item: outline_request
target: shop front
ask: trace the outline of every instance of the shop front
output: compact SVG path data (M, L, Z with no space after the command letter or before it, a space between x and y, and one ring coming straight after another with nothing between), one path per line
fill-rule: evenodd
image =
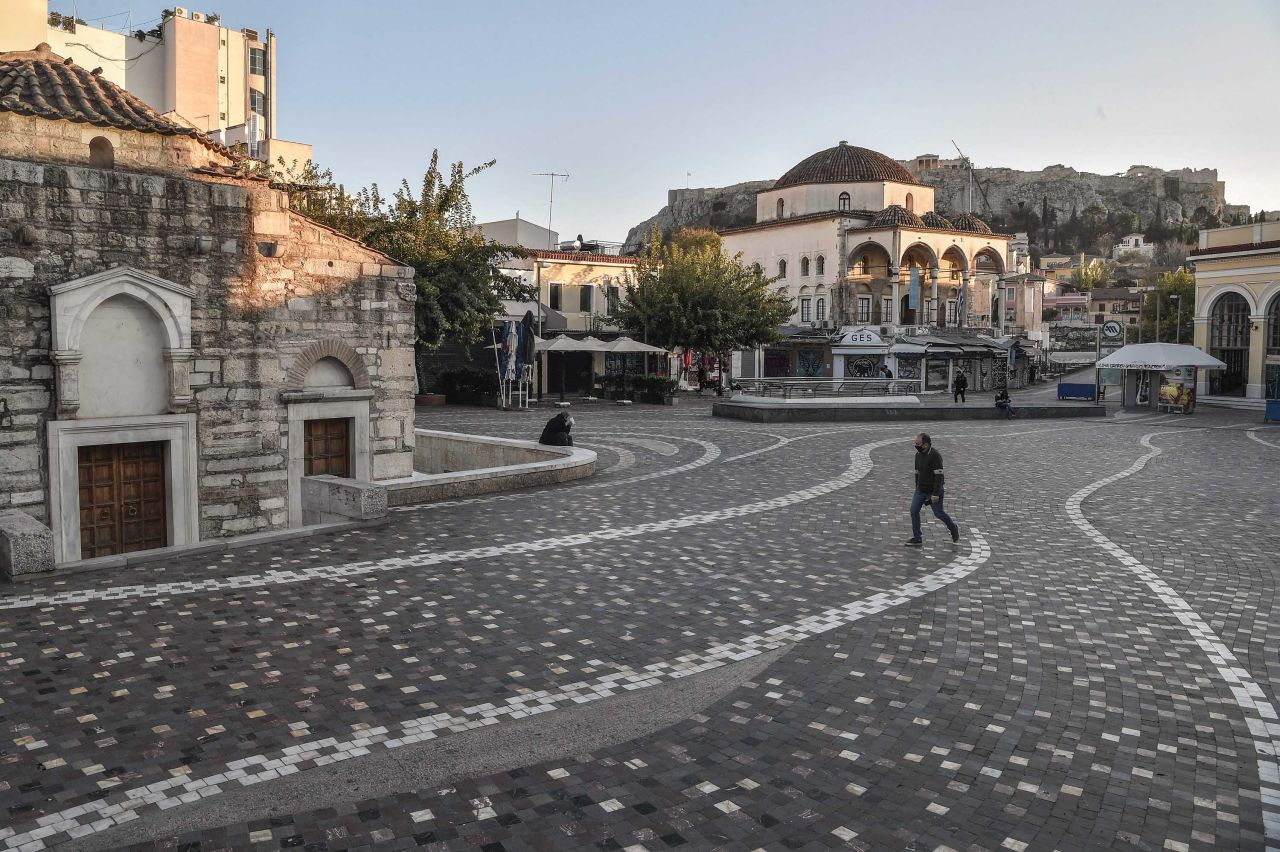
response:
M832 374L834 378L853 379L869 379L882 377L889 355L889 344L883 340L877 332L869 328L856 328L842 333L832 347Z

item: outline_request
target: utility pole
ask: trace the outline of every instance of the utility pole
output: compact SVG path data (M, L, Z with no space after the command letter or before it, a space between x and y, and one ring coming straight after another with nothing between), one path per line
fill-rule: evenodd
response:
M556 173L534 173L534 176L544 176L549 178L550 184L549 202L548 223L548 250L553 249L551 233L552 227L552 216L554 200L554 182L557 177L562 178L567 181L570 175L566 173Z
M1155 291L1156 297L1156 314L1155 337L1156 343L1161 342L1161 333L1160 329L1161 317L1161 294L1158 286Z

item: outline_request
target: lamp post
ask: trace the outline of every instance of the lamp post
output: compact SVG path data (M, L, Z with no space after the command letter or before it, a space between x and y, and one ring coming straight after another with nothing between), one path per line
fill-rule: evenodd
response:
M536 294L536 301L538 313L537 318L537 336L540 341L543 336L543 320L541 274L542 269L551 265L547 262L539 260L535 262ZM542 389L543 381L542 360L540 354L538 358L537 395L538 403L542 402ZM535 350L535 355L539 354Z
M1181 303L1180 300L1180 294L1173 293L1169 295L1169 298L1174 301L1177 307L1175 330L1175 342L1180 344Z
M1156 343L1161 342L1161 332L1160 328L1161 320L1162 296L1161 290L1157 287L1155 291L1156 297L1156 316L1155 333Z

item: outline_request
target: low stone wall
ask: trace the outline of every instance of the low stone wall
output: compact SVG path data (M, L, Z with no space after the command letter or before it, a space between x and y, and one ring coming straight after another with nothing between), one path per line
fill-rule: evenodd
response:
M595 473L596 455L593 451L575 447L550 447L533 442L431 430L417 429L415 433L415 473L412 477L378 482L387 488L388 506L401 506L560 483L591 476Z
M835 422L908 422L938 420L989 420L1004 419L1004 413L993 405L976 407L941 405L892 403L877 405L835 402L823 404L803 404L730 400L713 403L712 414L716 416L758 423ZM1099 404L1016 404L1017 418L1022 419L1105 417L1106 409Z

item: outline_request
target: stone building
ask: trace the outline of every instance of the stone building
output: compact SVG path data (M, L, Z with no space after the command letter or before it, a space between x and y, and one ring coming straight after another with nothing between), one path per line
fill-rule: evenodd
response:
M1198 394L1275 399L1280 399L1280 222L1271 221L1200 231L1198 246L1189 253L1196 279L1194 345L1226 363L1226 370L1200 372Z
M128 92L40 46L34 51L0 54L0 510L17 508L50 525L59 563L302 525L301 477L325 473L366 481L408 476L412 468L414 292L412 269L289 210L287 196L243 168L230 152L198 131L171 123Z

